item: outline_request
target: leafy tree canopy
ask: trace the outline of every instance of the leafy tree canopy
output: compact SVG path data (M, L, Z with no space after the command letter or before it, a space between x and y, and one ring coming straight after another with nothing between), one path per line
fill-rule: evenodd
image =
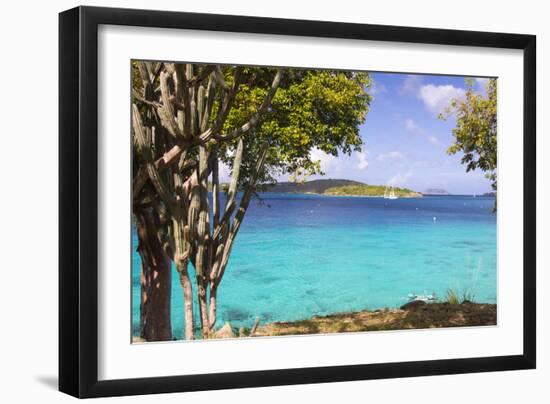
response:
M489 79L486 84L485 94L475 92L473 79L466 79L467 90L464 98L453 99L450 105L439 118L445 119L453 114L456 119L456 125L453 130L454 140L447 152L452 155L463 151L462 163L466 165L466 171L479 169L485 172L487 177L491 180L493 189L497 189L497 179L496 175L497 165L497 83L496 79Z
M263 175L259 183L272 182L275 175L296 172L311 174L321 173L319 162L311 159L310 151L315 148L332 155L337 155L340 151L347 154L360 150L362 140L359 134L359 125L363 123L368 112L371 99L368 90L372 82L368 73L361 73L324 70L302 69L285 69L278 89L267 112L263 114L257 126L244 136L245 149L239 182L243 184L254 166L260 147L266 143L270 146ZM243 73L243 81L222 131L229 133L246 121L258 108L268 91L275 70L268 68L244 68ZM226 153L220 153L220 157L230 168L233 162L231 150L235 148L236 142L224 145ZM234 67L226 67L226 81L230 82L234 74Z

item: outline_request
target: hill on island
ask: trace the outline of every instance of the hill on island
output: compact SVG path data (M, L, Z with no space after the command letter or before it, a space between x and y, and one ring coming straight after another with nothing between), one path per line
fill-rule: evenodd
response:
M365 196L380 197L384 195L387 186L379 185L370 185L357 181L342 179L321 179L319 180L314 180L301 183L289 182L281 182L267 188L268 192L305 194L319 194L337 196ZM399 197L422 197L421 193L405 188L396 188L394 190L395 195Z
M294 182L279 182L268 188L268 192L289 193L294 193L303 194L305 193L322 194L329 188L354 185L364 185L363 183L351 180L339 179L320 179L300 183Z

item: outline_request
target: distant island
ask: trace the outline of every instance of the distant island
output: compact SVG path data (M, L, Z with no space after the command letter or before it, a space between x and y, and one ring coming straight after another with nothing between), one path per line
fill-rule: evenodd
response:
M443 189L433 188L429 188L431 189L428 189L422 194L427 195L449 195L451 194L447 191Z
M329 188L324 193L325 195L340 196L360 196L383 197L386 190L386 186L361 184L362 185L349 185ZM422 194L406 188L393 187L394 195L401 198L411 198L422 197Z
M268 187L266 191L270 192L302 194L315 194L335 196L356 196L383 197L386 190L386 186L380 185L370 185L357 181L341 179L322 179L318 180L314 180L301 183L289 182L281 182ZM403 198L423 197L421 193L405 188L393 187L395 196Z

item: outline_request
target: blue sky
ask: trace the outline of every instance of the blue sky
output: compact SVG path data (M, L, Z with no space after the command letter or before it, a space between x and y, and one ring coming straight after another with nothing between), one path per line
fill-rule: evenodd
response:
M322 168L326 175L322 178L346 178L377 185L389 184L406 187L422 192L429 188L442 188L452 193L459 194L483 193L491 190L490 183L481 171L465 172L465 168L460 162L461 154L450 156L445 152L452 141L452 132L455 122L453 117L446 121L438 120L438 113L442 111L452 98L463 96L465 89L464 77L397 74L385 73L372 73L374 85L370 92L375 96L365 122L359 129L364 145L360 153L356 152L349 156L332 157L316 149L312 153L313 157L320 160ZM476 79L476 89L483 91L485 79Z

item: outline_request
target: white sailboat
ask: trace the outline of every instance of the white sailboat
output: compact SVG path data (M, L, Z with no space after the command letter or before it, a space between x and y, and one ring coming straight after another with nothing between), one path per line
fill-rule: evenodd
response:
M384 199L389 199L394 200L399 198L395 195L395 191L393 186L386 186L384 194ZM388 193L388 189L389 187L389 191Z

